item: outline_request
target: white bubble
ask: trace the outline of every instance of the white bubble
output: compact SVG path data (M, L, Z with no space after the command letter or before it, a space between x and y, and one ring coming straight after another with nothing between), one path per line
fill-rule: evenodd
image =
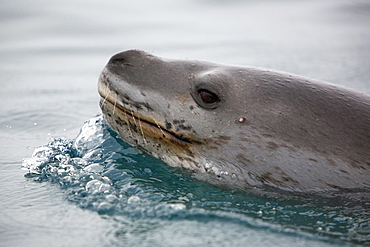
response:
M182 210L186 209L186 205L181 203L172 203L167 205L171 207L170 208L174 209L175 210Z
M94 194L95 193L105 193L109 192L109 191L111 187L109 184L106 184L96 179L89 181L86 185L86 190Z
M94 164L89 165L83 169L84 171L88 172L99 173L103 171L104 170L104 166L101 165L97 163L92 163Z
M129 197L127 201L127 203L131 204L135 204L141 202L141 198L139 196L133 195L134 196Z

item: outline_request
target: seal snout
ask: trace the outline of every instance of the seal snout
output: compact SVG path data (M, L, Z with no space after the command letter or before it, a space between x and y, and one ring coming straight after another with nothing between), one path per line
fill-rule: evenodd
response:
M114 65L133 66L134 66L134 62L143 57L147 55L147 53L143 51L139 50L129 50L122 52L118 53L111 57L109 61L107 66Z

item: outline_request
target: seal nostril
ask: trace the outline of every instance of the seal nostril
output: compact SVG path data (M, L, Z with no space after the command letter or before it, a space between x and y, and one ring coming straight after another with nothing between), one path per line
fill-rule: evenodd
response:
M133 68L133 65L129 63L125 62L125 60L123 59L119 60L121 59L117 59L117 60L110 61L111 64L126 66L132 66Z
M147 55L149 54L139 50L126 50L128 51L121 52L112 56L108 63L109 64L119 65L128 66L134 66L135 62Z
M143 51L137 50L129 50L122 52L118 53L111 57L111 58L108 63L108 66L121 67L128 66L133 67L137 67L137 65L141 64L148 60L149 57L153 58L153 55L150 54Z
M108 64L123 65L127 65L131 66L133 65L129 63L129 59L124 55L126 54L121 53L117 54L112 57L111 58L108 63Z

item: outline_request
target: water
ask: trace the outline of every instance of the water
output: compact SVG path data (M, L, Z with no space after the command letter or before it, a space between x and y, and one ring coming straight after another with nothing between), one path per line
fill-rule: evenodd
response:
M0 71L0 139L0 183L2 187L0 194L0 246L241 246L248 243L254 246L324 246L362 244L370 244L369 209L365 204L340 206L334 201L328 202L309 200L293 201L273 200L232 193L200 183L179 170L171 168L120 141L99 118L92 118L100 112L98 105L99 97L96 91L97 77L111 55L122 50L137 48L162 56L177 58L187 58L274 68L347 86L365 93L370 93L370 31L368 27L370 7L367 1L247 1L84 1L36 1L13 0L0 3ZM35 148L43 162L31 157ZM23 162L33 173L20 169ZM83 131L79 134L84 122L90 119Z

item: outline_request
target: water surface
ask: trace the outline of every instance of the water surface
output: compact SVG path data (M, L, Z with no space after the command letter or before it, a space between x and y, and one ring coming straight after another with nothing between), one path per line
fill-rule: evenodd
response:
M0 246L7 246L203 246L240 246L250 242L254 246L322 246L364 244L370 244L370 219L366 205L340 207L334 202L287 201L271 200L232 193L200 183L178 170L169 167L120 141L96 115L100 112L98 105L99 99L96 88L97 77L111 55L120 51L133 48L142 49L160 56L206 60L223 63L252 65L282 70L343 85L370 94L370 32L368 25L370 18L370 6L367 1L289 1L139 1L76 1L36 0L31 3L23 0L3 1L0 5L0 83L0 148L0 183L2 187L0 194ZM29 162L40 174L24 176L28 171L20 169L23 159L30 158L37 147L47 145L38 156L49 159L43 163ZM81 140L78 146L75 141L85 121L90 119L85 135L98 143ZM50 148L55 152L47 153Z

